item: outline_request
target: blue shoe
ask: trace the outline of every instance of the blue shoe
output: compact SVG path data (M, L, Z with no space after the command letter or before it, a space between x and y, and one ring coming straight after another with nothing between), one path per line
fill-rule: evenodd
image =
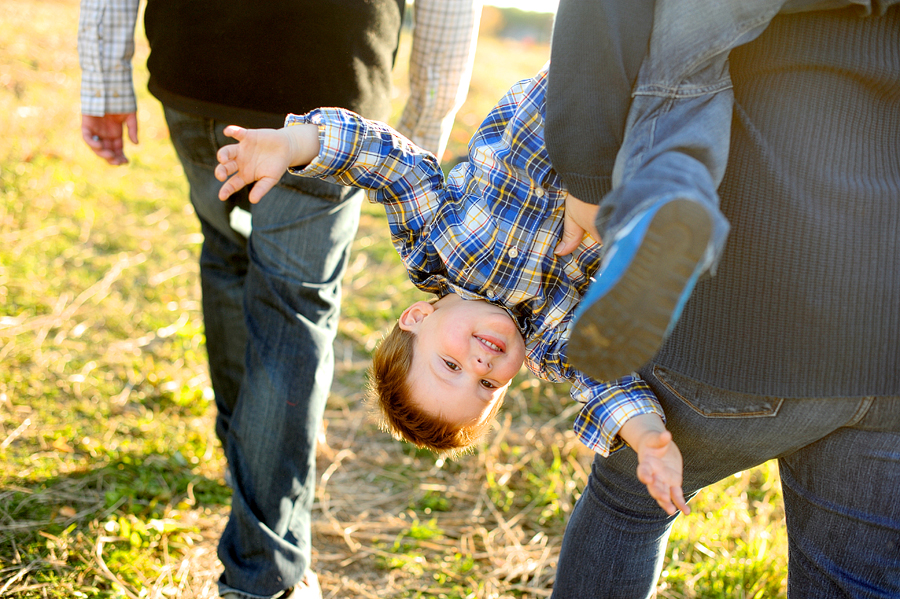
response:
M696 201L676 199L661 203L641 213L618 234L608 248L595 281L589 287L576 312L573 332L568 345L569 359L574 367L598 381L610 381L632 373L648 362L656 353L675 325L700 273L705 269L703 259L712 235L712 220L706 209Z

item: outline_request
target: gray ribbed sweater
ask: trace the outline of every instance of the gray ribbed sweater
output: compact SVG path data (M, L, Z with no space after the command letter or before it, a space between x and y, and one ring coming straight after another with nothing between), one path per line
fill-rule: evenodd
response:
M895 6L882 17L859 18L850 10L777 17L759 39L732 52L730 58L736 98L730 159L720 191L722 211L733 226L717 276L699 283L672 337L657 357L658 363L712 385L749 393L794 397L900 395L900 7Z
M656 363L711 385L741 392L789 397L900 395L900 6L890 0L877 5L893 5L883 16L860 18L854 9L779 16L757 40L732 52L730 59L736 99L728 170L719 189L723 212L733 227L716 276L699 283L672 336L657 356ZM552 60L570 57L556 72L552 61L547 110L547 142L553 164L571 189L601 194L618 144L614 127L622 106L597 106L595 99L604 82L589 71L572 58L572 49L556 46L560 38L577 47L577 38L564 35L557 23ZM584 23L591 3L563 2L569 25ZM621 58L602 68L620 84L631 75L619 67L630 65ZM632 45L642 43L640 27L635 36L621 36Z

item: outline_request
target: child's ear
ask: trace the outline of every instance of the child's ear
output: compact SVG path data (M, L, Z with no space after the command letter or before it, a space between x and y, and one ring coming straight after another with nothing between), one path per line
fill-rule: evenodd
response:
M434 305L425 301L418 301L413 304L404 311L399 318L398 325L402 330L413 332L417 330L420 323L429 315L435 311Z

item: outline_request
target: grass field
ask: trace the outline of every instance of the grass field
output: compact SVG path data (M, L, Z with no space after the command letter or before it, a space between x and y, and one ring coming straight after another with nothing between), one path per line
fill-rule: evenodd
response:
M214 546L228 512L230 494L220 478L225 464L213 432L213 407L207 374L196 262L201 238L158 105L144 90L146 46L140 36L136 62L141 145L127 148L131 165L112 169L93 156L80 140L76 37L78 5L74 0L4 0L0 5L0 467L0 597L214 597L218 569ZM416 297L388 242L380 209L366 205L345 287L344 315L337 344L338 370L321 440L314 526L314 564L327 598L533 598L549 596L565 522L586 480L591 457L569 430L576 409L564 390L520 374L494 430L474 454L447 463L398 443L376 429L361 403L368 355L394 315L394 307ZM787 550L776 467L769 463L711 487L693 501L694 514L676 522L657 595L664 598L783 598ZM548 47L482 38L468 103L460 113L448 157L459 155L477 122L515 79L532 74L548 59ZM402 69L398 69L396 107L403 103Z

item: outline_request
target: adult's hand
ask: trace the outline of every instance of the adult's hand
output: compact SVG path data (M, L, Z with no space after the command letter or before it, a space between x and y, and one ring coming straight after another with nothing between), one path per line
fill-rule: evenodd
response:
M128 160L124 153L123 129L127 128L129 140L136 145L138 141L136 112L124 114L110 114L99 116L82 115L82 137L85 142L95 154L102 158L112 165L120 165L127 164Z
M570 193L566 199L564 225L562 238L553 252L557 255L564 256L572 253L579 245L587 233L596 241L601 241L594 222L598 211L598 206L583 202Z

